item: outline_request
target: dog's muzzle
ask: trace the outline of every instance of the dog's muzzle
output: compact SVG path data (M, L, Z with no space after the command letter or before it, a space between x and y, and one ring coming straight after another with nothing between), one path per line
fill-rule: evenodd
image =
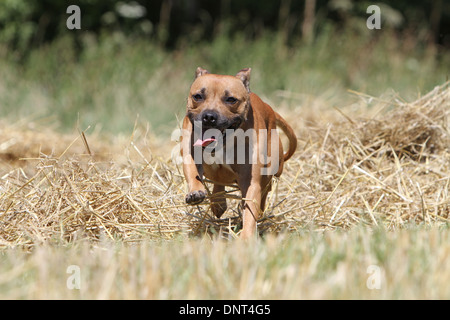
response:
M197 140L195 141L194 146L198 146L205 147L209 145L214 142L217 142L218 137L215 135L204 134L210 129L214 129L217 134L221 134L222 138L222 143L225 144L227 131L231 130L235 130L239 128L242 124L244 120L242 116L237 116L232 119L225 119L221 118L219 114L212 110L207 110L202 112L198 121L193 121L194 131L200 132L196 136Z

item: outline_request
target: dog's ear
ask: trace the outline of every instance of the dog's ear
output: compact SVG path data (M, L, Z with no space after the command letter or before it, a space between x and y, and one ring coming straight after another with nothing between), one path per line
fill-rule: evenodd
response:
M245 87L250 94L250 85L249 87L250 78L251 68L243 68L245 69L241 69L236 75L236 77L242 81Z
M196 69L195 78L197 78L206 74L207 74L211 73L207 70L200 67L199 67Z

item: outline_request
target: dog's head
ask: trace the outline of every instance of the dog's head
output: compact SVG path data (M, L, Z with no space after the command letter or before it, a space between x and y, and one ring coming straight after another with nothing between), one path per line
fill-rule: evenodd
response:
M251 68L242 69L234 76L211 74L206 70L199 67L196 71L196 77L191 87L187 103L187 116L194 125L201 125L203 131L210 129L216 129L225 134L226 129L236 129L240 127L246 119L250 103L250 93L249 84ZM214 136L210 141L200 141L200 145L204 146L214 140Z

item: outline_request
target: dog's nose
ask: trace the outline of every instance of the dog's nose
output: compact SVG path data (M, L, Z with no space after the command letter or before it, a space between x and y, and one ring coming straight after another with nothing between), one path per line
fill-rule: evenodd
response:
M202 120L202 124L205 126L215 126L217 122L218 116L216 112L212 111L207 111L203 113Z

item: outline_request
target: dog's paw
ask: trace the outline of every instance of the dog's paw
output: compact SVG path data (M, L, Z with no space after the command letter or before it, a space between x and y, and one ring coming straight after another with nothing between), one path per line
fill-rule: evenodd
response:
M192 205L198 204L202 202L206 197L207 193L205 191L201 190L197 190L190 192L186 195L185 200L187 204Z

